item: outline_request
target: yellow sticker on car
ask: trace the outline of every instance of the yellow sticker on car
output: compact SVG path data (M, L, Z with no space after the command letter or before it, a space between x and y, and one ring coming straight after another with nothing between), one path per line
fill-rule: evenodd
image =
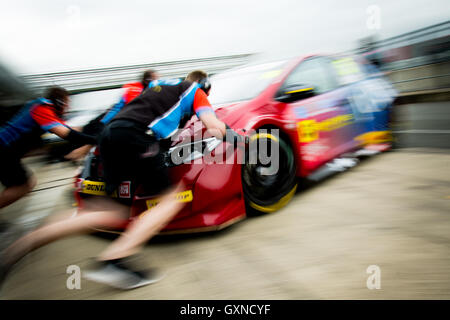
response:
M307 143L318 139L319 137L319 132L317 129L317 124L316 120L312 119L310 120L304 120L297 123L297 128L299 136L299 141L303 143Z
M178 202L191 202L193 199L193 195L192 190L188 190L186 191L180 192L175 195L175 200ZM148 209L152 208L157 205L160 201L160 198L153 198L155 199L150 199L146 201L146 204Z
M105 187L105 182L93 181L87 180L83 180L80 186L79 192L81 193L101 196L105 196L107 195ZM122 182L120 186L119 186L121 193L120 191L119 197L122 198L129 198L130 186L128 181L126 182ZM124 188L122 187L127 186L128 186L128 195L127 195L123 192ZM117 191L114 191L110 196L114 198L118 197L117 196Z
M297 123L297 129L299 137L299 141L303 143L311 142L317 140L320 132L326 132L335 130L345 126L353 122L353 114L345 114L344 115L340 115L317 122L315 119L303 120Z
M105 186L105 182L101 182L91 181L86 180L82 182L81 187L81 193L96 195L106 195Z
M324 120L318 123L318 126L317 130L320 131L332 131L347 125L353 120L353 115L351 114L344 114L346 115L341 115L327 119Z
M358 136L353 139L357 141L362 145L377 144L379 144L393 141L393 137L391 131L370 131L372 132L367 132Z

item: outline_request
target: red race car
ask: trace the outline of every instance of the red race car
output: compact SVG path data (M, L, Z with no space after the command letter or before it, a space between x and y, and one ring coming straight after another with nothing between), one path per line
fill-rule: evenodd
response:
M356 164L358 155L368 155L389 149L392 138L389 129L389 115L396 93L376 68L360 57L312 55L288 60L249 65L221 73L211 78L212 87L209 99L215 108L217 116L232 128L247 136L250 147L236 148L231 144L212 138L201 138L205 129L195 115L188 121L165 155L173 181L183 179L187 187L174 201L186 202L184 208L164 229L164 233L191 232L218 230L242 219L252 212L273 212L285 206L296 192L299 177L306 177L317 180L328 172L341 171ZM76 179L76 198L81 206L85 197L100 196L105 195L99 154L92 149ZM141 188L137 190L135 195L130 195L128 182L124 182L117 191L117 197L134 197L129 220L139 218L140 214L158 203L158 196ZM186 143L186 138L191 138L192 142Z

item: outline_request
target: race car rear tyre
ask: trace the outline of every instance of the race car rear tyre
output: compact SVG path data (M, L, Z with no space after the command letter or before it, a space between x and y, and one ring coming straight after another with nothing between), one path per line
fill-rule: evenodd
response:
M250 137L250 145L247 151L245 164L242 167L242 183L247 209L247 214L252 215L273 212L285 206L291 199L296 191L297 185L296 168L294 156L291 146L282 137L261 131ZM273 154L268 153L269 162L265 164L264 156L257 156L262 154L260 149L271 150L279 150Z

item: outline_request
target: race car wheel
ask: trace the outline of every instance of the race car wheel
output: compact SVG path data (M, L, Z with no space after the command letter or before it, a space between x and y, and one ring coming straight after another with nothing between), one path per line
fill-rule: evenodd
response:
M296 169L295 161L292 149L288 143L281 137L273 134L259 132L250 137L250 142L248 150L247 148L246 160L242 167L242 179L243 189L247 207L247 213L254 214L273 212L283 207L289 202L296 191L297 186ZM269 150L278 150L278 157L272 155L268 152L270 162L259 156L262 148Z

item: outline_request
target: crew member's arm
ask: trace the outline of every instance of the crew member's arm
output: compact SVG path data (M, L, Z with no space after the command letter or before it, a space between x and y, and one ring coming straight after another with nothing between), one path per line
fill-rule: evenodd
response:
M209 133L213 135L219 139L223 139L226 133L226 124L217 118L213 109L210 103L207 98L207 96L203 90L198 89L195 94L193 108L198 117L202 122L205 126Z
M77 145L91 145L96 144L96 138L92 136L83 133L75 130L67 126L62 125L58 125L48 130L48 131L53 133L60 137L61 138L73 143Z
M70 160L74 161L82 159L85 157L93 146L94 145L88 144L87 144L72 151L64 156L64 158Z
M74 130L65 124L64 121L59 118L52 109L47 106L42 105L38 106L31 111L31 116L41 127L44 130L55 134L61 138L69 141L79 146L87 144L96 144L96 140L95 137Z
M223 139L226 133L226 127L225 123L224 123L218 119L214 113L205 113L201 115L200 114L199 118L205 126L207 128L208 132L212 134L214 136L219 139Z

